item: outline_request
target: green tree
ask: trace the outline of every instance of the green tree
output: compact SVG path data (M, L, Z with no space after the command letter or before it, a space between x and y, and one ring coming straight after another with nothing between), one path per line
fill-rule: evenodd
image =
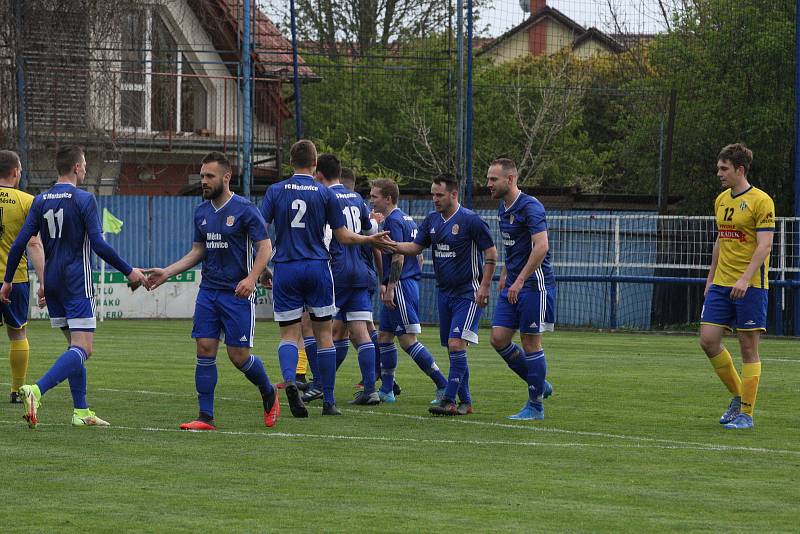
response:
M670 194L681 194L685 199L681 210L687 213L707 214L715 196L719 193L719 183L715 177L716 155L721 147L732 142L743 141L754 150L754 163L750 174L751 182L774 197L778 214L791 214L793 175L792 163L794 136L794 2L787 0L705 0L691 3L676 16L671 31L656 38L649 49L649 62L654 74L638 85L665 94L674 87L678 95ZM618 154L653 153L649 138L664 113L662 109L635 109L620 118L620 127L628 129L629 134L617 146Z

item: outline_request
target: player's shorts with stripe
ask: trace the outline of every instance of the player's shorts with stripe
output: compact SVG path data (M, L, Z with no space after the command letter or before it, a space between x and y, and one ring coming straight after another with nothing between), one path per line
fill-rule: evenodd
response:
M335 290L336 304L338 311L334 319L346 322L351 321L372 321L372 300L370 292L367 288L341 288Z
M69 330L93 332L96 327L96 318L95 297L66 297L46 290L46 301L52 328L69 328Z
M224 341L227 346L244 347L252 347L255 323L255 304L253 298L244 299L236 296L234 291L200 288L196 301L193 324L192 338L222 339L220 334L224 334Z
M10 295L10 304L0 303L0 326L5 325L14 329L20 329L26 326L28 320L30 284L26 282L24 283L13 283Z
M701 324L720 326L728 330L757 331L766 331L767 321L768 295L768 289L749 287L743 297L735 300L730 298L731 287L712 284L705 298L701 316Z
M472 299L448 296L439 291L438 296L438 308L441 346L448 347L448 339L462 339L472 344L478 344L478 327L483 311Z
M520 291L517 303L512 305L508 300L506 287L500 294L493 317L492 327L503 327L515 330L519 330L521 334L537 334L548 331L553 331L555 322L556 286L550 286L544 291L524 288Z
M395 287L394 310L382 305L380 316L380 331L388 332L398 336L408 333L413 334L422 333L418 315L419 293L418 282L411 278L399 280Z
M273 277L273 301L274 317L276 321L289 321L300 319L305 308L316 317L334 316L336 312L333 277L327 260L305 260L299 261L275 263Z

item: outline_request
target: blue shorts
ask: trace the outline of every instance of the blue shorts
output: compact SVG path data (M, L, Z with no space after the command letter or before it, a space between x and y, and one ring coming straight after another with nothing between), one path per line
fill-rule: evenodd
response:
M65 298L60 295L52 293L46 290L46 301L52 328L69 328L69 330L84 331L88 331L93 332L96 327L95 301L94 297L90 298L83 297L69 298Z
M411 278L400 280L395 287L395 295L394 299L395 309L390 309L382 304L380 316L380 331L391 333L396 336L407 334L421 334L421 328L418 313L419 290L417 281Z
M439 291L438 296L438 306L440 337L442 347L448 346L448 339L462 339L473 344L478 344L478 327L483 311L472 299L448 296Z
M371 294L367 288L345 288L336 290L336 306L338 309L335 319L345 322L354 321L372 321L372 299Z
M192 338L221 339L220 335L224 332L224 341L227 346L244 347L252 347L255 323L255 304L253 298L238 298L233 291L200 288L196 302L193 324Z
M0 326L4 325L17 330L24 328L28 323L29 304L30 284L27 282L23 283L13 283L10 295L10 304L0 303Z
M300 261L275 263L273 277L273 301L274 317L276 321L290 321L300 319L305 308L316 317L333 316L336 312L334 293L334 284L328 260L305 260Z
M521 334L539 334L546 331L553 331L555 322L556 287L552 286L543 291L523 288L520 292L518 300L516 304L509 303L507 297L507 289L503 290L498 299L493 319L492 327L503 327L515 330L519 330Z
M750 331L766 331L768 300L768 289L749 287L745 293L744 297L734 300L730 298L731 287L721 286L712 284L706 296L701 314L701 324L706 324L719 326L731 331L735 330Z

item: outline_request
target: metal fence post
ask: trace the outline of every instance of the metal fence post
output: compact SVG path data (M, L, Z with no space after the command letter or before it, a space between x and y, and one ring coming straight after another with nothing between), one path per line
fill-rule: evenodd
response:
M246 0L243 4L242 60L243 80L243 130L242 134L243 140L243 162L242 175L243 197L250 199L252 169L252 123L251 90L253 81L251 57L251 0Z
M16 69L17 101L17 120L18 148L20 160L22 164L22 172L19 187L24 190L27 186L28 170L28 157L27 136L25 120L26 111L25 96L25 91L26 85L25 81L23 45L24 41L23 36L23 4L22 0L16 0L15 5L15 23Z
M290 0L290 16L292 47L293 69L293 81L295 104L295 123L296 139L298 140L303 138L302 120L301 115L302 110L301 103L299 71L298 48L297 35L296 9L294 0ZM280 169L278 171L280 175Z

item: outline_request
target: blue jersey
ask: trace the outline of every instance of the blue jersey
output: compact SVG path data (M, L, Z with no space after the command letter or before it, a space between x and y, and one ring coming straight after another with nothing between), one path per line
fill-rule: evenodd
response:
M521 193L507 210L501 201L498 212L499 224L505 250L505 264L507 272L506 287L510 286L516 279L529 259L532 249L532 243L531 236L547 230L545 210L543 206L536 198L526 194ZM523 287L542 291L555 285L555 279L550 263L550 254L548 250L540 266L524 283Z
M252 269L254 256L253 243L267 239L266 224L255 206L248 200L234 193L229 200L217 210L210 201L205 201L196 208L194 214L194 242L201 243L205 246L205 254L203 259L201 288L233 291L241 280L247 277Z
M369 287L371 277L374 277L374 270L371 274L365 263L360 245L341 245L334 237L330 244L331 268L336 288L365 288ZM370 229L372 221L369 217L369 210L360 195L340 184L335 184L329 188L334 194L339 204L340 211L344 217L347 228L358 235Z
M413 218L407 215L398 208L395 208L385 219L383 223L383 230L389 232L390 239L397 242L411 242L416 238L418 231L417 225L414 223ZM410 256L405 256L400 278L401 280L411 278L418 281L421 277L421 268L416 257ZM382 253L383 269L383 276L382 283L387 285L390 275L392 253Z
M460 206L450 218L445 220L441 214L435 211L428 214L420 227L414 242L424 247L432 246L433 263L439 290L448 296L466 298L472 300L482 281L483 262L483 251L494 246L488 226L475 212Z
M96 201L93 195L68 183L56 183L53 187L35 198L24 224L10 252L8 270L15 268L27 242L33 235L40 234L45 254L45 288L49 294L57 294L65 298L91 298L94 294L90 259L92 248L104 259L127 276L133 268L118 257L103 239Z
M326 223L334 230L345 225L344 217L335 196L328 188L314 180L311 176L297 174L286 180L276 183L268 189L261 206L261 213L267 224L275 224L275 252L273 262L285 262L305 260L330 260L330 255L324 241L324 232Z

